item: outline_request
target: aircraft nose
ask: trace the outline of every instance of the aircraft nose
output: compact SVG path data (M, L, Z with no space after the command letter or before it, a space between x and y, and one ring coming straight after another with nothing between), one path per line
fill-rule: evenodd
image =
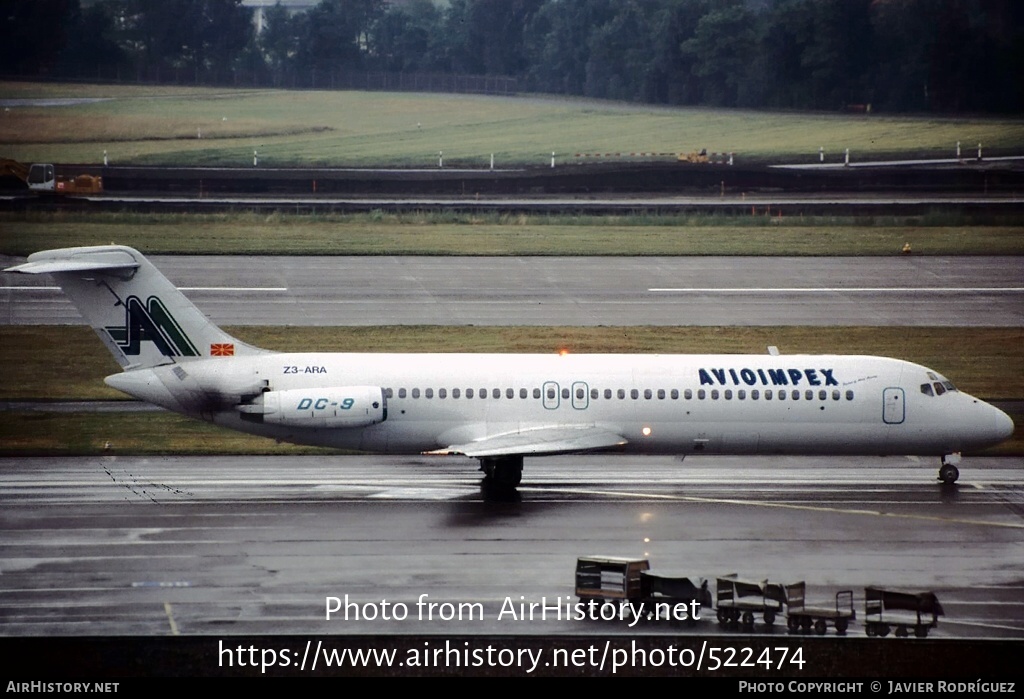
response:
M1010 438L1014 434L1015 426L1013 421L1008 414L997 408L992 407L996 414L994 419L995 427L995 432L1000 442Z

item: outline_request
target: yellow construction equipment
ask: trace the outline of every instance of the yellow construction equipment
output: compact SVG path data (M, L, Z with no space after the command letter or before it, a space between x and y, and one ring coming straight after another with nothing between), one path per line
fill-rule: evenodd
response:
M81 174L71 177L56 174L56 170L53 164L36 163L28 165L9 159L0 159L0 174L11 174L25 182L30 190L39 193L72 194L95 194L103 191L102 177L88 174Z
M678 161L682 162L699 163L709 163L710 161L706 149L701 149L699 152L695 151L688 153L680 153L678 156Z

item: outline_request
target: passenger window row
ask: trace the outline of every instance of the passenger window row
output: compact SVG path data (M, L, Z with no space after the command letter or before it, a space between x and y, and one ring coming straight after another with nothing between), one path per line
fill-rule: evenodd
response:
M799 390L747 389L696 389L669 389L602 389L591 388L589 395L590 400L626 399L639 400L642 394L643 400L664 399L705 400L771 400L840 401L844 396L839 389ZM538 388L501 389L484 387L479 389L469 388L464 389L428 388L397 389L398 398L455 399L502 399L526 398L554 400L560 396L563 400L574 398L582 401L587 395L585 389L577 386L574 390L564 387L557 391L554 387ZM393 388L386 388L386 397L392 399L397 394ZM848 389L844 394L847 401L854 400L854 391ZM930 384L923 384L922 391L932 396ZM941 396L941 384L937 384L936 388Z

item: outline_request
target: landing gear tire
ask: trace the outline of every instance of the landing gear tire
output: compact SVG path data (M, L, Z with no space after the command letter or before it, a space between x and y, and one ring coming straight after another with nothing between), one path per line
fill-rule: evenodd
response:
M511 456L509 457L484 457L480 458L481 469L485 475L484 482L491 486L499 488L514 489L521 483L523 464L523 456Z
M951 464L943 464L940 468L938 478L943 484L950 485L956 482L959 477L959 471L957 467Z

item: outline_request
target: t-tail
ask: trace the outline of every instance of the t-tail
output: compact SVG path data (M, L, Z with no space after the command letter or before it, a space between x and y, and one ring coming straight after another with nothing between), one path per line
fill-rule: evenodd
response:
M264 352L240 341L221 330L201 312L154 266L138 251L129 247L112 245L49 250L30 255L26 263L5 271L33 274L50 274L125 370L141 369L211 357L252 355Z

